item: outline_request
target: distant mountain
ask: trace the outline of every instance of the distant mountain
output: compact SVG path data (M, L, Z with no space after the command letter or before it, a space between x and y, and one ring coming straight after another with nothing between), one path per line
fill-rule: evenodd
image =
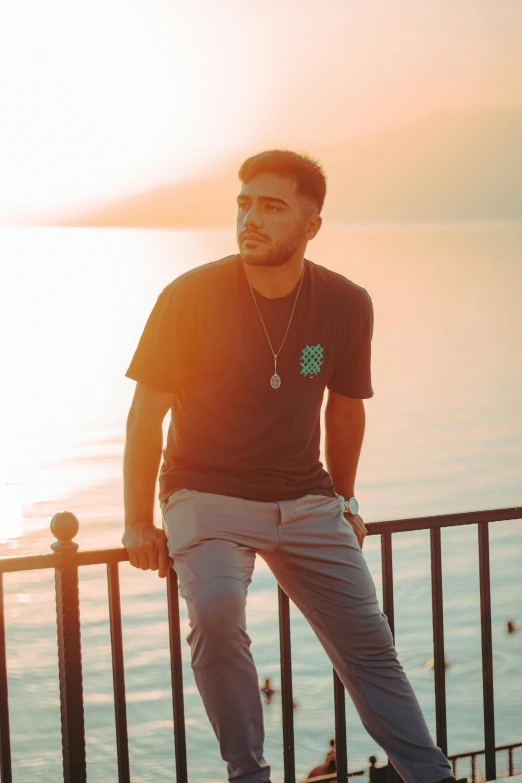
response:
M322 214L325 221L340 222L522 220L522 107L505 108L495 107L474 113L443 112L429 115L403 125L348 139L343 143L322 147L311 147L304 150L321 161L328 178L328 190ZM238 159L233 166L229 163L206 178L161 186L56 220L45 222L52 225L97 226L179 227L234 224L236 215L235 199L241 187L236 173L243 159Z
M430 221L509 220L522 218L522 107L489 109L472 114L447 112L429 115L407 125L351 140L346 145L326 150L323 156L330 172L328 196L328 219L336 221Z

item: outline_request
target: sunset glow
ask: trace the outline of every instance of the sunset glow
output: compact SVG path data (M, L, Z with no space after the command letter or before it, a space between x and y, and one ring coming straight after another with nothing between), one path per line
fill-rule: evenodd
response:
M21 4L12 3L3 11L0 35L0 66L7 77L1 84L3 113L0 131L0 218L68 209L77 204L92 204L103 197L134 193L148 186L190 178L227 158L261 146L319 147L438 112L465 112L519 104L522 85L519 41L522 28L522 4L502 1L492 3L467 0L454 5L403 0L399 3L330 1L321 7L295 0L250 5L234 0L193 2L165 0L82 4L60 0L44 3L34 0Z
M457 777L472 767L473 783L522 774L520 655L522 651L521 393L522 377L522 0L261 0L6 0L0 16L0 707L1 779L45 783L64 779L166 781L179 776L210 783L230 779L317 780L338 769L374 783L389 769L405 780ZM289 757L286 728L296 723Z

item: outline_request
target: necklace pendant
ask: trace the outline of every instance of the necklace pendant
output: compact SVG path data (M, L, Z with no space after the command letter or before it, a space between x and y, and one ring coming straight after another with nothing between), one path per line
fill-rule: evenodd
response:
M276 373L272 376L271 381L271 386L275 389L279 388L281 384L281 380L279 375Z

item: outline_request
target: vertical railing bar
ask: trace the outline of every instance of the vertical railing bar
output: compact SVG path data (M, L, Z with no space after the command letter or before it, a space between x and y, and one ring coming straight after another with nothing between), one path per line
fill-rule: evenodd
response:
M116 734L118 773L118 783L130 783L130 773L126 706L123 645L118 563L107 563L108 596L112 660Z
M0 780L4 783L12 783L12 774L9 718L8 695L7 664L6 651L5 622L3 582L3 573L0 571Z
M383 610L387 617L389 625L394 638L394 610L393 587L392 541L391 537L391 533L381 534L382 581L383 599Z
M381 538L382 585L383 593L383 611L387 618L394 641L395 641L394 614L393 580L392 541L392 533L382 533ZM388 765L387 779L388 783L399 783L400 777L390 761Z
M175 750L176 783L188 783L186 742L183 687L179 606L178 585L178 576L174 568L169 568L167 579L168 616L172 690L174 742Z
M432 604L432 612L434 656L435 698L436 720L436 732L437 744L444 754L447 755L447 727L446 704L444 644L442 571L441 548L441 533L440 528L430 528L430 535Z
M508 749L508 764L509 776L513 776L513 748L511 747L509 748Z
M457 761L456 759L452 759L452 772L454 777L456 778L456 767Z
M79 530L78 520L73 513L65 511L54 515L51 521L51 530L58 540L51 545L56 557L55 578L56 607L62 741L63 773L64 783L87 783L83 688L81 650L81 633L79 595L79 576L77 554L78 545L72 540Z
M471 754L471 771L472 783L476 783L476 758L475 754Z
M493 668L491 626L490 564L489 549L488 522L478 523L478 536L480 587L481 622L483 690L484 726L486 780L496 780L495 732L494 717Z
M295 783L295 765L293 703L292 673L291 662L290 615L289 598L278 583L279 624L282 707L284 763L284 783Z
M336 765L336 779L337 783L347 783L348 779L348 767L347 750L346 727L345 692L345 687L334 668L333 672L334 684L335 733Z

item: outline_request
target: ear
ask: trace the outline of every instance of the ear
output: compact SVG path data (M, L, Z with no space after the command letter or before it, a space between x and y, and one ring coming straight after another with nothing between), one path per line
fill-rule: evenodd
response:
M308 228L305 234L306 239L310 240L314 238L317 234L322 224L322 218L318 215L314 215L308 218Z

